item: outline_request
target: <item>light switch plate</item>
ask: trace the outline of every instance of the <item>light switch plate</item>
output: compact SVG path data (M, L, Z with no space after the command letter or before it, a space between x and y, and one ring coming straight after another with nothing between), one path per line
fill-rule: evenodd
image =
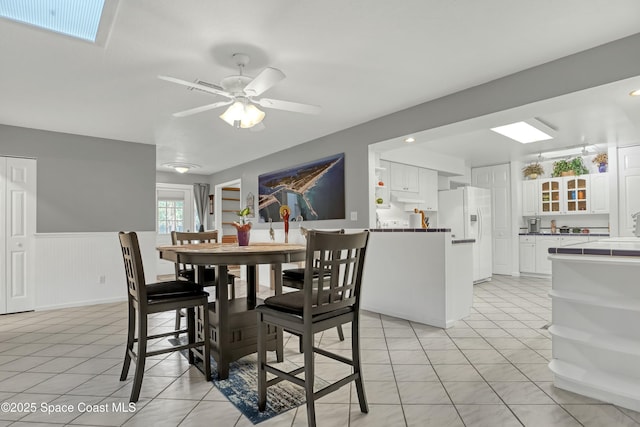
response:
M357 221L357 211L352 211L350 214L350 219L353 221Z

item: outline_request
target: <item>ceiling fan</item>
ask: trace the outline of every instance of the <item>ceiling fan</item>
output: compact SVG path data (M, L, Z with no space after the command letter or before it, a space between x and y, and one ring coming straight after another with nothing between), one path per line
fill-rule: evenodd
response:
M185 86L189 88L221 96L227 98L226 100L174 113L174 117L184 117L225 106L231 106L219 117L229 124L237 128L250 128L260 123L266 114L255 106L258 105L262 107L307 114L317 114L322 110L319 106L288 101L257 97L286 77L284 73L278 69L270 67L263 69L254 79L243 74L244 67L249 63L250 59L248 55L236 52L233 57L239 69L239 74L223 78L219 85L209 83L201 81L191 82L172 77L160 75L160 79Z

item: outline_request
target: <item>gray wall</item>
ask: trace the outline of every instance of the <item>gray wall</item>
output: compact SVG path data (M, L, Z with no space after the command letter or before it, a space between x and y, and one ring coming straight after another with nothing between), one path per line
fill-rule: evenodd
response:
M0 125L0 156L37 158L37 233L66 232L106 232L124 230L155 231L155 146L9 126Z
M362 124L229 169L212 175L211 186L241 177L243 193L250 191L257 195L257 175L315 159L334 153L345 152L346 168L346 219L351 211L358 211L358 221L323 221L318 227L343 227L368 228L369 199L368 178L368 145L409 134L439 127L555 97L640 75L640 33L632 36L547 63L376 119Z

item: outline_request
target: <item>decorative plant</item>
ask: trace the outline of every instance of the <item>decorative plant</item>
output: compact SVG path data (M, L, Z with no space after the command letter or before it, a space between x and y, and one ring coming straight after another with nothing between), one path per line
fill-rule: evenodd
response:
M523 175L526 177L532 175L540 175L544 174L544 170L542 166L538 162L527 165L524 169L523 167Z
M595 164L608 164L608 155L606 152L602 152L595 155L592 161Z
M240 222L234 222L234 225L236 225L236 228L243 226L247 224L251 224L247 221L247 216L250 212L249 206L244 208L236 213L240 218Z
M573 171L576 175L580 175L588 173L588 170L584 164L581 157L577 157L570 160L561 160L554 162L552 176L557 177L562 176L563 172L568 172Z
M570 163L566 160L559 160L553 163L553 170L552 175L553 177L557 177L562 176L563 171L564 172L568 172L572 170Z
M582 158L583 157L576 157L570 161L570 166L572 171L573 170L577 176L578 175L588 174L589 172L587 168L584 164Z
M251 222L247 221L247 216L250 212L249 206L236 213L240 218L240 222L233 222L232 225L236 228L237 232L238 242L239 246L247 246L249 243L250 234L250 230L252 226Z

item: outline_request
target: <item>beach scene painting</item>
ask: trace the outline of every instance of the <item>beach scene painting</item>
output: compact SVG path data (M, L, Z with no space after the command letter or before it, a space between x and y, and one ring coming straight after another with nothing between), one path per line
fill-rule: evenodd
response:
M277 222L282 221L280 214L280 206L288 205L290 212L289 221L345 219L345 211L344 153L335 155L281 170L260 175L258 179L259 203L259 222Z

